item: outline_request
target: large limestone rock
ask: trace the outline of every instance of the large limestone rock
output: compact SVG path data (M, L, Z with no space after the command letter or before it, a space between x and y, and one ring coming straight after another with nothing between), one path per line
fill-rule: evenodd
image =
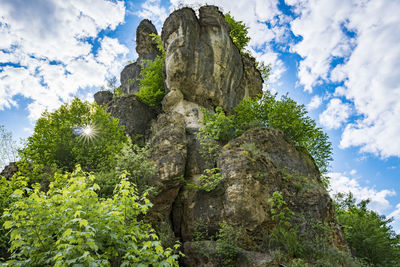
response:
M138 54L138 58L135 62L130 64L125 67L121 73L120 77L121 87L125 94L136 93L140 90L139 86L139 82L141 67L143 60L154 60L159 53L156 44L153 43L150 34L157 34L157 30L150 20L144 19L140 23L137 29L136 34L136 50Z
M183 8L172 13L165 21L162 32L162 39L166 55L165 62L166 76L165 83L170 94L177 94L173 91L181 91L184 100L195 103L201 106L210 108L220 106L229 112L246 96L254 96L261 93L262 85L261 77L249 60L243 61L239 51L232 41L229 34L229 26L225 20L223 14L214 6L205 6L200 8L198 19L191 8Z
M156 188L157 194L152 200L153 205L152 212L153 217L157 217L162 220L167 220L169 223L169 218L171 213L172 205L176 198L184 178L187 154L187 146L185 124L184 116L178 113L172 112L161 114L158 118L152 129L153 136L150 144L153 149L151 159L156 163L158 171L158 176L156 180L149 182Z
M211 236L216 234L222 221L235 225L243 229L245 243L249 250L260 245L260 235L271 230L274 224L270 211L271 207L267 200L272 197L274 191L281 192L290 209L296 213L292 220L294 225L304 225L303 233L308 234L311 230L312 225L304 222L325 223L331 226L335 236L337 246L346 244L335 221L332 201L321 183L319 172L311 156L303 150L296 147L294 143L286 139L281 131L263 128L248 130L241 136L228 143L223 149L218 161L218 166L221 170L223 181L218 188L210 192L195 189L187 187L181 190L173 210L173 225L175 234L180 236L184 242L193 240L194 232L199 222L207 226L207 231ZM192 176L188 182L196 184L199 176Z
M112 116L119 119L119 124L125 126L125 131L131 138L134 141L138 139L143 141L147 139L151 125L152 121L156 119L157 113L146 105L139 101L137 97L133 94L119 97L115 97L107 103L107 111L111 113Z

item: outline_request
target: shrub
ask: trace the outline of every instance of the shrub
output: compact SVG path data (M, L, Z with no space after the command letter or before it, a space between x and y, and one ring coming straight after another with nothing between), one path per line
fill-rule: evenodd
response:
M235 137L239 136L245 131L252 128L263 126L281 130L283 131L286 137L295 142L296 145L307 149L314 159L317 166L322 173L327 172L329 163L332 159L332 147L327 134L323 132L321 128L317 127L315 121L308 116L304 105L300 105L287 96L283 96L279 101L276 95L266 91L261 97L252 99L248 98L244 99L235 109L235 114L227 116L219 106L215 112L207 111L203 111L204 115L202 120L203 126L199 132L199 136L200 142L206 145L210 143L210 138L217 141L226 142ZM217 150L209 145L205 146L206 150Z
M243 52L245 47L247 46L250 40L250 38L248 35L248 27L241 21L237 21L229 14L231 13L227 13L226 15L225 13L225 17L226 23L227 21L230 26L230 35L234 44L236 45L241 52Z
M118 126L118 119L113 118L95 103L91 104L74 98L71 104L64 104L57 110L53 112L44 112L42 116L37 122L32 136L28 138L26 147L21 150L21 155L22 161L26 164L21 164L22 169L28 169L26 173L32 172L36 168L38 173L43 173L43 169L50 169L55 166L60 169L71 172L76 164L80 164L85 171L99 171L112 168L115 162L115 158L121 151L128 139L125 135L122 127Z
M115 168L110 171L104 171L96 175L96 182L100 185L101 189L99 195L106 197L111 196L115 187L120 181L119 176L125 172L128 180L136 185L140 194L150 189L149 181L156 178L157 174L157 169L155 163L149 160L151 150L148 144L141 147L136 144L134 144L129 140L122 149L120 154L116 156Z
M149 60L143 60L140 75L142 78L139 79L139 84L140 88L141 88L137 94L141 101L151 107L161 106L161 102L165 95L163 75L163 69L165 57L165 53L162 45L160 36L153 34L151 34L153 41L157 43L157 48L163 53L157 56L153 61Z
M390 224L392 220L378 214L373 211L367 209L368 200L361 201L357 205L351 193L347 195L339 194L336 197L336 216L338 221L343 227L345 236L351 249L356 257L365 260L374 266L400 266L400 236L395 233Z
M18 189L12 193L19 198L5 213L4 227L10 230L11 248L12 256L8 263L13 266L64 266L69 265L84 266L178 266L177 260L178 256L173 254L173 250L169 248L164 249L159 241L157 236L150 226L139 218L148 211L151 204L144 196L137 195L135 186L123 177L118 185L112 198L102 199L96 193L99 189L98 185L93 183L95 177L83 172L78 168L72 173L63 174L66 186L59 188L52 183L48 193L42 193L37 187L30 191Z
M235 261L238 253L240 249L238 245L241 232L225 222L220 223L220 229L217 235L216 253L219 260L223 266L234 266Z

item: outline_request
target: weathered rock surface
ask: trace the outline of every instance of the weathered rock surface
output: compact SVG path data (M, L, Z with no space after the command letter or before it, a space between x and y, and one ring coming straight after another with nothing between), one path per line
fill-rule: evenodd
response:
M183 8L172 13L165 21L162 32L162 39L166 55L165 61L166 73L166 81L167 91L181 91L184 99L208 108L222 106L226 111L230 111L246 96L254 96L261 93L262 85L261 76L258 80L253 77L260 74L256 72L250 74L248 61L244 64L239 51L232 41L229 34L229 26L225 20L223 14L214 6L202 6L199 11L199 18L197 18L193 10L189 8Z
M125 95L127 96L115 97L110 101L108 103L107 111L111 113L112 116L119 119L119 124L125 126L125 131L132 139L134 141L138 139L143 140L148 136L152 121L155 120L157 115L155 111L146 105L139 101L135 95Z
M151 182L156 188L158 193L156 197L152 199L153 207L153 214L155 213L161 218L169 220L169 216L171 213L172 205L176 198L182 183L185 172L187 153L187 145L185 127L185 121L183 115L172 112L162 114L158 117L157 121L152 129L153 135L151 142L151 146L153 149L151 159L157 164L158 172L157 180Z
M150 34L157 34L157 30L150 20L144 19L140 23L137 29L136 34L136 50L138 54L138 58L135 62L130 64L125 67L121 73L120 78L121 85L122 91L126 94L132 93L136 93L140 90L139 86L139 82L141 67L143 60L154 60L159 53L156 44L153 43Z
M2 171L1 170L0 176L2 176L8 179L10 179L17 171L18 173L18 167L17 162L10 162L7 166L6 165Z
M285 138L282 132L264 128L247 131L243 135L228 143L223 149L218 161L218 166L221 170L223 181L218 188L210 192L188 188L182 189L174 206L173 215L173 223L175 234L181 236L183 241L192 241L195 230L199 222L207 226L207 232L211 235L215 235L219 228L219 224L224 221L232 225L238 226L244 230L244 239L249 249L259 246L259 233L268 232L274 224L270 211L271 207L267 200L272 197L274 191L282 192L289 208L297 214L305 216L307 221L327 223L334 226L333 205L331 199L321 183L318 170L309 154L296 146ZM192 176L188 182L197 184L197 176ZM345 244L344 240L338 235L338 244ZM292 223L300 223L299 218L295 217ZM311 229L306 228L300 230L306 232Z
M101 106L107 105L107 103L111 101L113 97L113 94L109 91L100 91L94 94L94 99L97 104Z
M346 247L342 231L335 220L332 201L321 183L319 171L309 153L287 140L281 131L263 128L249 130L223 147L216 162L206 162L200 153L201 147L197 136L202 116L201 107L212 108L220 105L229 113L245 97L254 97L262 92L262 76L255 66L255 59L245 55L241 55L229 36L229 25L225 22L224 17L215 6L206 6L199 9L199 19L191 8L184 8L173 12L166 20L163 28L162 39L166 54L164 79L168 93L162 101L162 112L159 114L139 101L133 93L139 90L136 81L140 74L140 63L142 59L154 59L158 52L148 34L157 31L149 20L142 21L137 31L137 51L139 55L138 61L127 66L121 74L122 89L129 95L108 100L108 95L98 95L96 103L108 102L107 106L112 115L120 119L120 124L125 125L128 134L135 140L137 134L143 135L152 147L151 160L157 165L158 176L148 183L157 189L151 199L153 206L148 218L156 229L166 224L169 232L182 242L186 256L181 262L183 266L222 266L216 252L215 238L221 227L221 223L225 222L241 230L241 247L233 266L274 266L272 252L267 249L259 249L269 243L269 235L276 222L272 219L271 205L268 201L276 190L281 193L288 207L296 214L289 220L308 241L316 238L313 227L321 223L329 227L334 245L338 248ZM217 167L221 170L222 180L214 190L207 192L196 187L204 170ZM208 234L199 241L197 233L200 225Z

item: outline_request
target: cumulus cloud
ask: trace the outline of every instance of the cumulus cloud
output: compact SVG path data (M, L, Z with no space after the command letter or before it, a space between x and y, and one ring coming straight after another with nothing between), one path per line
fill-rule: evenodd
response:
M140 17L144 19L150 19L160 33L162 26L162 25L168 15L168 11L165 7L161 5L161 0L146 0L141 6L142 9L137 12L136 14Z
M307 109L310 111L316 109L317 109L321 106L322 102L322 97L318 96L319 95L314 95L310 102L307 106Z
M301 41L291 47L291 51L299 54L302 58L299 67L299 82L308 91L312 91L313 87L324 82L334 82L342 85L335 92L335 96L343 96L348 100L354 103L355 110L359 117L357 121L345 127L341 142L341 147L360 146L362 151L374 153L383 157L400 156L400 142L394 142L400 134L400 125L398 121L400 114L400 45L400 18L397 13L400 8L400 2L391 0L373 1L324 0L318 1L300 0L287 0L286 3L293 6L298 17L291 22L291 29L295 35L302 37Z
M335 98L331 99L327 106L326 110L322 113L320 114L319 119L320 123L329 129L336 129L341 127L347 120L351 114L352 109L350 105L348 104L342 103L341 99Z
M0 3L0 63L4 66L0 66L0 110L19 105L14 99L15 95L20 95L31 100L28 109L32 120L37 119L44 109L54 110L63 102L67 101L81 89L90 86L99 86L104 84L106 77L110 75L118 75L123 57L129 50L119 43L117 39L108 38L98 39L99 31L106 29L113 30L124 21L125 9L124 1L104 1L74 0L70 1L40 0L27 1L19 0L7 0ZM94 39L100 45L97 49L93 44Z
M370 198L369 208L381 214L385 211L392 207L391 206L387 197L396 195L396 191L387 189L381 190L377 190L373 188L361 186L358 181L354 177L350 178L346 175L341 173L335 172L326 174L330 179L330 191L331 197L338 193L347 193L351 192L357 201L365 200ZM353 169L350 174L355 174ZM399 213L400 216L400 210Z

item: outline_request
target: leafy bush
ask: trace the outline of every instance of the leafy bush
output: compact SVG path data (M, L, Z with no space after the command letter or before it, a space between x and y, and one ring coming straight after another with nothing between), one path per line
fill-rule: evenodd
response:
M226 23L227 21L230 26L230 35L234 44L236 45L241 52L245 50L244 49L248 44L250 40L250 38L248 35L248 27L241 21L237 21L229 14L231 13L227 13L226 15L225 13L225 17Z
M107 197L111 196L116 185L120 182L119 176L126 172L128 180L136 185L140 194L150 189L149 181L156 178L157 174L157 169L155 163L149 160L149 157L151 150L148 144L141 147L136 144L134 144L129 140L122 149L120 154L116 156L115 168L110 171L104 171L96 175L96 183L98 183L101 188L99 195Z
M234 266L234 263L237 257L237 255L240 249L238 245L241 232L225 222L220 223L220 229L217 235L216 253L219 260L223 266Z
M308 116L304 105L300 105L287 96L283 96L279 101L276 95L266 91L261 97L252 99L248 98L244 99L235 109L235 114L227 116L222 109L218 107L215 112L203 110L203 126L199 132L200 143L204 143L206 150L216 150L216 148L211 146L210 139L222 142L226 142L235 137L239 136L245 131L249 129L262 126L282 130L286 137L294 141L296 145L306 148L314 159L317 166L322 173L326 172L332 157L332 147L327 134L323 132L321 128L317 127L315 121ZM214 153L218 151L210 151Z
M214 168L210 169L205 169L203 173L199 178L199 185L189 184L187 186L191 187L209 192L215 190L222 180L222 175L219 168Z
M4 227L10 230L11 248L12 255L8 263L13 266L68 266L72 265L81 266L178 266L177 260L178 256L173 254L173 250L169 248L164 249L159 241L157 236L150 226L139 218L146 213L152 204L144 197L137 196L136 187L123 177L117 186L113 198L98 198L99 185L93 183L95 177L83 172L78 168L72 173L63 174L66 185L60 188L51 183L49 193L43 193L36 187L32 190L26 190L17 189L13 193L18 199L5 213Z
M84 102L75 97L71 104L64 104L57 110L52 113L46 111L37 122L32 136L28 138L26 146L21 152L22 161L30 164L25 164L22 169L28 168L27 173L32 172L31 168L36 168L40 172L53 166L66 171L72 171L76 164L80 164L85 171L99 171L112 168L115 162L115 158L119 153L128 139L125 135L122 127L118 126L118 119L113 118L95 103Z
M366 261L374 266L400 266L400 236L395 233L390 224L392 220L378 214L373 211L367 209L368 200L361 201L360 203L356 204L355 200L351 194L347 195L341 194L336 195L336 216L338 221L343 227L346 239L355 256Z
M157 48L163 53L157 56L153 61L149 60L143 60L140 75L142 78L139 79L139 83L140 89L137 95L141 100L144 103L151 107L155 107L161 105L161 102L165 95L163 75L162 76L165 57L165 53L162 45L160 36L153 34L151 34L153 41L157 43Z
M9 245L9 237L7 234L8 230L4 229L3 225L5 220L1 216L5 210L6 210L17 200L15 195L13 194L15 190L19 190L27 186L28 182L26 178L22 177L14 176L10 179L6 179L5 177L0 176L0 261L3 261L9 257L9 251L8 253Z

